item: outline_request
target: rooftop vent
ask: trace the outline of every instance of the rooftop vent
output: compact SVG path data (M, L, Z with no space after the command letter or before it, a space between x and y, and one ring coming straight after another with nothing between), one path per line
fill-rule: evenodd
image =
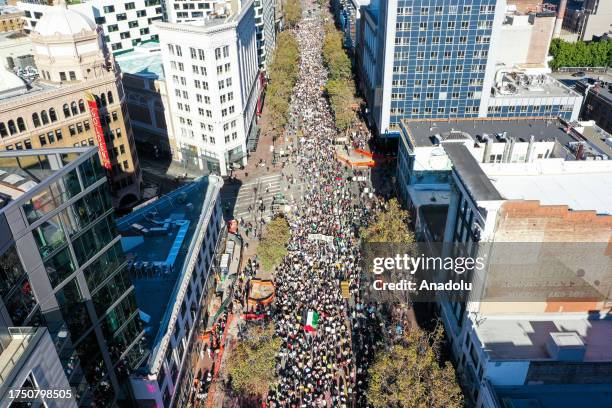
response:
M553 360L560 361L582 361L586 350L586 347L579 335L574 332L552 332L548 335L550 336L546 344L547 350Z

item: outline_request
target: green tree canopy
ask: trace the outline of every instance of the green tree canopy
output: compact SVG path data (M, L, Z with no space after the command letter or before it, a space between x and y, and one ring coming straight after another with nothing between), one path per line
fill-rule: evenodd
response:
M368 370L369 382L366 394L369 403L375 408L462 408L464 404L464 399L453 368L449 362L441 363L440 358L440 348L442 344L444 335L441 325L435 332L429 333L417 328L407 331L401 341L389 348L378 351L373 364Z
M269 82L266 93L266 103L271 121L277 129L281 129L287 123L289 116L290 101L292 90L298 78L299 54L298 44L293 33L289 31L283 31L277 37L277 44L272 61L268 68Z
M325 34L323 48L323 56L324 62L329 71L329 78L332 80L351 80L352 76L352 69L351 62L343 47L343 34L334 27L333 23L328 23L324 28Z
M295 27L299 22L301 18L302 14L302 9L300 0L285 0L283 7L284 11L285 24L290 28Z
M261 265L265 271L272 271L275 266L279 264L287 253L287 247L290 237L290 228L285 218L279 216L270 221L266 226L266 231L257 249L257 255L261 263Z
M612 40L608 40L595 42L588 42L578 41L574 43L570 43L559 39L553 39L549 51L553 58L550 64L551 68L556 69L563 67L601 67L612 66Z
M253 396L264 397L275 380L275 357L281 344L281 340L275 336L273 326L270 324L264 327L254 326L249 328L245 337L238 342L236 347L229 356L228 363L228 372L231 376L232 389L243 396Z
M329 75L325 90L326 90L334 117L336 127L341 131L344 131L353 125L357 119L353 109L356 102L355 96L355 86L352 74L352 67L351 62L342 45L343 35L335 27L332 23L328 23L324 28L325 35L322 50L322 54L325 65L329 71Z
M387 209L376 214L375 219L367 228L363 228L360 232L361 237L365 242L372 243L398 243L407 244L415 242L414 234L409 227L409 221L410 217L408 211L402 209L397 199L393 197L387 204Z

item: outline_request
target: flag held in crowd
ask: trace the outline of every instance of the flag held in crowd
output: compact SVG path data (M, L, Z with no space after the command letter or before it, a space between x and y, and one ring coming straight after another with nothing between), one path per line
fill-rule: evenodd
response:
M304 327L305 331L310 332L314 332L316 331L318 326L319 314L315 311L309 310L307 313L305 326Z

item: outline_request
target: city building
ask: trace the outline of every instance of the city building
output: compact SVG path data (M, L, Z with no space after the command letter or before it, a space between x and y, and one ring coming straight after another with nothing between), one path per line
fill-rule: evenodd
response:
M423 0L393 0L389 1L372 1L369 6L362 8L361 29L364 49L359 51L358 62L362 85L368 106L369 118L379 135L398 136L401 119L429 119L495 117L563 117L569 120L577 119L582 97L547 74L551 72L545 63L546 51L554 25L554 13L548 10L523 16L515 5L508 6L505 0L487 0L464 2L454 1L433 5ZM520 33L525 41L512 41L515 33Z
M165 0L166 17L165 21L172 23L179 23L201 21L199 20L207 19L209 15L225 15L230 11L233 6L232 1L226 0L195 0L187 2L180 0ZM236 2L239 3L243 1L241 0Z
M609 133L612 133L612 75L608 74L602 74L596 78L590 77L576 82L573 88L584 96L584 102L580 114L580 119L585 121L590 120L594 120L598 125Z
M0 327L0 378L0 404L4 407L9 407L16 396L10 394L22 389L43 390L62 390L64 398L60 401L46 398L36 398L35 401L48 407L59 408L63 407L76 408L77 406L68 382L63 372L62 366L52 340L45 327L10 327L9 323L1 322Z
M117 224L122 236L121 243L128 258L130 274L135 288L136 300L144 320L148 349L152 352L143 366L130 377L132 392L139 406L184 407L196 373L188 369L202 318L206 320L208 299L215 286L215 280L212 271L217 244L224 224L219 195L219 191L223 183L220 177L208 176L186 185L120 219Z
M575 35L575 40L588 41L594 40L604 35L612 33L612 3L604 0L584 0L579 8L566 12L563 21L563 29Z
M129 399L124 379L134 368L141 365L147 354L143 329L113 213L113 209L106 174L98 158L98 150L94 147L70 147L8 151L0 151L0 305L2 325L10 328L9 333L1 332L3 354L13 347L21 346L21 355L10 370L12 383L20 384L30 380L23 376L28 367L37 366L32 372L33 382L42 389L48 384L63 390L68 383L78 406L112 406L118 399ZM74 406L69 398L65 406Z
M0 32L18 31L23 29L24 25L24 14L21 10L14 6L0 6Z
M32 43L30 40L29 36L22 31L13 31L11 32L0 33L0 65L11 71L19 73L19 69L24 70L28 70L34 75L38 73L32 70L35 69L34 54Z
M271 62L274 52L276 40L275 19L274 0L254 0L254 6L257 44L257 52L260 69L265 70L266 66Z
M576 123L572 124L560 119L547 119L513 120L492 118L445 121L402 121L398 152L397 182L401 200L413 214L413 220L418 237L433 242L442 242L444 228L450 200L452 163L446 152L446 145L451 144L462 144L477 163L532 163L537 160L546 159L577 160L612 160L612 149L596 137L598 128L585 124Z
M332 3L332 7L338 23L344 34L345 40L344 44L351 53L354 54L359 42L361 12L361 8L370 4L370 0L334 0Z
M261 84L258 65L253 1L246 1L223 16L186 24L157 23L156 28L159 34L173 125L173 134L176 141L175 159L187 167L227 176L233 166L240 166L246 163L246 149L247 139L256 132L255 115L261 91Z
M284 14L283 9L283 1L281 0L274 0L275 4L274 9L275 13L274 17L275 25L275 32L279 32L283 30L283 18Z
M124 2L119 2L112 0L88 0L81 2L75 2L68 7L86 16L102 27L105 43L114 54L128 51L141 43L157 39L157 35L151 32L152 22L164 20L161 0L132 0ZM53 9L51 5L31 3L23 1L17 3L17 7L23 11L26 23L24 29L28 32L34 31L37 25L46 12Z
M478 163L463 144L443 144L452 164L451 200L444 233L444 242L464 245L479 254L482 248L510 247L521 254L521 260L529 265L525 272L531 276L539 276L529 261L536 260L535 265L552 268L556 282L582 276L588 277L596 263L575 261L581 254L591 261L603 257L605 263L610 261L605 250L612 235L612 200L607 192L611 189L612 164L611 160L567 161L560 159L549 159L528 163ZM587 385L610 384L610 376L600 374L612 369L612 355L605 344L612 331L612 321L609 317L610 276L595 282L600 296L572 298L546 291L537 296L499 302L474 299L464 302L439 301L439 308L467 395L475 401L475 406L496 407L484 400L485 380L493 386L524 386L527 391L531 385ZM562 248L570 252L570 258L563 253L544 253L549 248ZM491 285L490 270L485 270L486 277L474 281ZM520 280L521 267L511 265L515 280ZM584 275L576 275L571 268L579 264ZM587 403L588 393L579 398ZM566 274L568 267L575 277ZM552 278L546 274L547 283Z
M126 96L129 115L140 154L145 154L150 157L171 157L176 149L175 139L172 133L172 117L170 113L170 105L163 67L160 44L155 42L149 42L138 46L131 51L116 56L115 60L121 69L122 81Z
M2 80L0 91L0 147L9 150L56 147L98 145L103 166L108 170L115 207L128 207L140 199L141 175L120 75L112 57L104 46L101 30L86 16L64 6L54 6L39 22L30 36L34 51L34 59L38 75L36 79L19 77L15 74L4 69L0 73Z

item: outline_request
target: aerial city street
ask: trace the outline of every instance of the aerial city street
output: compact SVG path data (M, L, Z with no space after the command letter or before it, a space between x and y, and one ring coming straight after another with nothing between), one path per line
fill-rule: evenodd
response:
M594 0L4 0L0 8L0 407L253 408L612 408L612 260L612 1Z

